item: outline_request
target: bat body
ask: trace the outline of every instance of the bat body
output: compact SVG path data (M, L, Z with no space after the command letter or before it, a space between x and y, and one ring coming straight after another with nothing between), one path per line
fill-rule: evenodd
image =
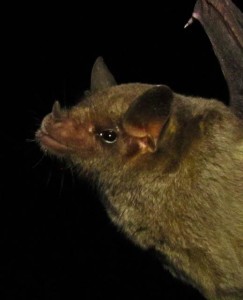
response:
M118 85L101 58L98 58L93 68L91 78L91 90L79 104L68 110L61 108L58 102L54 104L52 112L44 118L41 127L36 133L36 137L42 149L50 154L63 158L81 174L85 174L98 184L103 195L102 200L111 219L131 240L144 249L154 249L163 260L164 265L176 276L190 283L208 299L243 299L243 123L236 104L233 109L216 100L191 97L175 93L167 86L135 83Z

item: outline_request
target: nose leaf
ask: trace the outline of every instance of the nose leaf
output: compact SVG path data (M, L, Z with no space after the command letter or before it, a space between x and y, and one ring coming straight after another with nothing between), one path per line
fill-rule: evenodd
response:
M59 101L55 101L54 105L53 103L52 111L52 115L53 119L57 120L61 119L63 114L62 113L61 107Z

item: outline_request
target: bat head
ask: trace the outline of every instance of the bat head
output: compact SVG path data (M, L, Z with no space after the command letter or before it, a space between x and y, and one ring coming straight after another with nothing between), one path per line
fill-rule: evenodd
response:
M146 155L156 152L159 138L170 112L170 108L173 97L172 91L166 86L162 85L157 86L137 83L117 85L114 78L104 63L102 58L98 58L93 67L91 77L91 89L87 92L85 97L75 106L68 110L61 108L59 102L55 102L51 113L46 116L43 120L40 128L36 134L36 138L44 152L63 158L91 172L99 172L112 166L124 166L137 159L141 159Z

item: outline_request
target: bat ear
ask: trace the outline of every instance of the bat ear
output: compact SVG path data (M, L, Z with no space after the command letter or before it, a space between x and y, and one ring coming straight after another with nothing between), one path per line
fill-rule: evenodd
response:
M102 57L98 57L95 62L92 69L91 76L91 92L95 92L112 86L117 85L115 78L113 76L104 62L104 61Z
M144 147L149 151L155 151L157 147L158 138L163 127L169 116L170 112L171 105L173 98L173 93L170 88L164 85L163 85L153 87L145 92L134 101L125 114L122 123L124 130L130 135L138 139L140 145L144 148Z

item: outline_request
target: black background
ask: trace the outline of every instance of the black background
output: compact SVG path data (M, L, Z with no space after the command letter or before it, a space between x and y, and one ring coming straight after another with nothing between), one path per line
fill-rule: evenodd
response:
M197 22L184 31L183 27L191 15L195 1L166 1L160 5L148 3L138 5L132 9L130 4L115 2L109 5L90 3L72 5L66 3L51 7L42 3L32 5L10 8L4 28L2 51L2 73L7 94L2 94L0 138L1 142L0 161L1 165L0 212L1 216L0 239L2 253L0 264L0 285L1 299L59 299L63 296L67 299L136 299L203 299L197 291L175 279L161 267L156 258L150 253L144 252L131 243L111 224L99 200L98 192L84 179L78 179L59 162L43 156L34 140L34 135L44 115L50 111L54 100L59 99L62 104L68 106L76 103L84 90L89 88L90 74L93 63L97 56L102 55L119 83L132 82L161 83L168 85L177 92L218 98L227 102L227 88L207 36Z

